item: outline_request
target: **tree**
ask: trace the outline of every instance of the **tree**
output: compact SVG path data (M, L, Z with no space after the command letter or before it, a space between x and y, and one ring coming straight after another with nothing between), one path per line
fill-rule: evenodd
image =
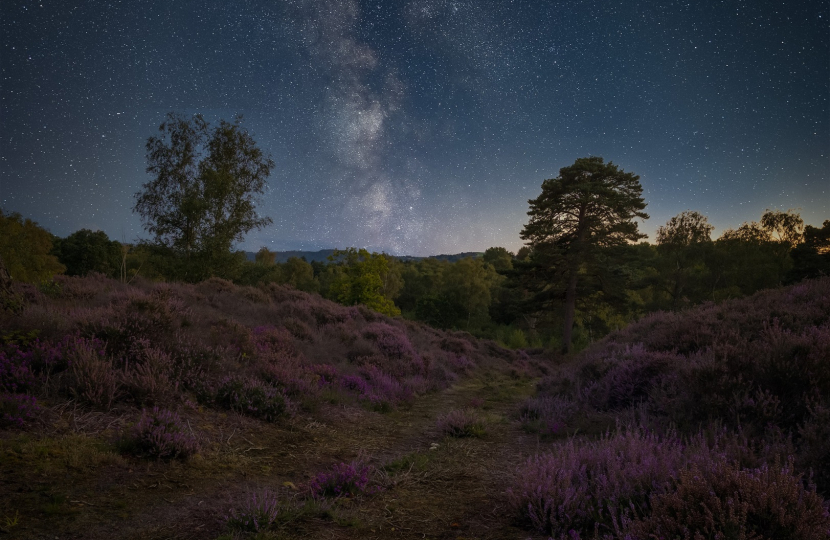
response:
M802 240L804 235L804 223L800 215L791 209L785 212L767 209L761 219L761 225L771 241L778 242L792 248L799 244Z
M210 276L236 256L230 253L233 244L242 240L247 233L272 223L270 218L258 216L255 208L258 196L263 194L274 162L259 149L251 136L241 126L241 116L232 123L222 120L213 130L200 114L190 118L170 112L159 128L160 135L148 139L146 146L147 172L155 177L136 194L136 203L133 210L141 216L145 229L152 234L155 244L168 248L174 255L182 257L189 263L195 258L197 265L186 264L187 279L200 277L197 268Z
M364 249L350 248L346 250L335 250L329 259L326 293L327 297L344 305L353 305L362 304L376 311L391 316L401 315L400 309L394 304L393 299L399 290L389 286L394 282L399 282L399 278L392 275L396 272L390 269L390 259L384 254L370 253Z
M66 268L66 274L76 276L84 276L91 272L99 272L111 277L121 274L122 259L122 246L119 242L110 240L104 232L81 229L64 238L55 240L52 252Z
M657 231L657 244L675 248L686 247L711 241L711 234L715 227L708 223L708 219L698 212L687 210L676 216L671 218L664 226L660 226Z
M657 230L657 248L659 256L658 266L661 276L660 287L671 296L673 309L677 309L688 288L695 283L702 283L701 276L705 271L706 250L712 247L711 234L715 227L710 225L706 217L695 211L687 210L672 218Z
M771 244L771 250L775 257L778 285L782 285L786 274L793 266L791 252L804 238L804 223L800 215L792 210L785 212L767 209L761 219L761 226L766 233Z
M5 214L0 209L0 255L11 278L17 281L36 283L52 279L55 274L61 273L66 269L55 256L51 254L53 238L49 232L30 219L25 219L18 213Z
M725 230L717 244L726 249L733 276L732 282L746 295L758 290L782 285L786 273L792 268L793 262L790 252L803 240L804 226L801 216L790 209L786 212L767 209L759 222L744 223L736 230Z
M281 272L281 282L290 285L296 289L308 292L317 292L318 284L314 277L313 267L304 259L295 257L291 257L282 265Z
M502 273L506 272L512 269L513 254L504 248L502 247L491 247L486 250L483 255L483 260L493 266L497 272Z
M611 162L605 163L601 157L578 158L573 165L561 169L558 177L543 181L541 194L538 198L530 200L529 221L521 232L521 238L527 242L534 251L547 253L546 259L560 279L551 286L564 290L563 349L570 353L580 269L595 258L598 249L625 244L645 237L639 230L635 218L647 219L639 176L624 172Z
M276 257L277 253L269 250L265 247L261 247L259 251L255 255L255 260L256 264L264 266L274 266L276 263Z
M791 253L794 264L787 276L787 281L791 283L804 279L830 275L830 220L825 220L821 228L806 225L803 235L804 241L793 249Z
M492 301L491 291L500 278L493 266L482 259L467 257L454 263L444 271L442 296L451 303L459 307L465 318L464 325L469 330L472 318L488 317L488 309Z

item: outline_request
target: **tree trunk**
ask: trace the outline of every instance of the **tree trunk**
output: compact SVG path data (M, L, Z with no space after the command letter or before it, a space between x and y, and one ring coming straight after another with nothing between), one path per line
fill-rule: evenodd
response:
M575 313L576 290L578 273L578 266L571 269L565 294L565 309L563 335L563 352L568 355L572 350L572 336Z

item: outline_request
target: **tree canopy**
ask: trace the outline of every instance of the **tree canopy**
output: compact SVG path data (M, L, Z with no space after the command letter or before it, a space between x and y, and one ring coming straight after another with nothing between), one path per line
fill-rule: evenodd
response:
M346 250L336 250L329 258L331 262L327 270L326 296L344 305L353 305L362 304L381 313L392 316L400 315L401 311L393 302L400 289L400 274L391 268L390 259L384 254L371 253L364 249L350 248Z
M536 253L544 253L545 266L555 269L561 280L561 284L550 284L564 293L564 313L563 348L570 352L578 283L581 267L595 259L598 249L622 245L646 237L639 230L635 218L647 219L639 176L624 172L611 162L605 163L601 157L578 158L573 165L561 169L558 177L543 181L541 195L530 201L529 220L520 235Z
M707 252L713 247L711 236L714 226L708 223L707 217L695 211L687 210L671 218L664 226L660 226L657 231L657 251L659 256L655 263L658 274L654 282L671 296L673 310L679 307L693 285L702 285Z
M88 229L81 229L62 239L55 239L52 252L66 267L66 275L84 276L91 272L100 272L113 278L120 275L122 261L122 247L119 242L110 240L104 231L92 231Z
M251 136L242 128L240 116L232 124L222 119L214 129L199 115L188 117L170 112L159 128L160 135L149 138L146 145L147 172L154 176L136 195L136 203L133 210L141 216L145 229L152 234L156 245L165 247L188 260L198 258L198 266L209 274L216 270L230 254L233 244L242 240L247 233L272 223L269 217L259 217L256 211L257 198L264 193L267 179L274 165L273 161L260 150ZM204 275L190 275L189 279L198 279Z
M16 213L5 214L0 209L0 257L4 262L7 270L13 280L36 283L51 279L54 275L62 272L66 269L51 252L53 236L35 222Z

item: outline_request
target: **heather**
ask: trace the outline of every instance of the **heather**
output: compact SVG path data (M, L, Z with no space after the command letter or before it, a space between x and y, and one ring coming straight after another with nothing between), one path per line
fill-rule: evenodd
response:
M373 538L697 538L823 538L828 531L827 482L830 412L825 361L830 282L818 281L690 311L652 315L569 358L536 350L512 351L462 332L443 331L355 306L342 306L283 285L241 286L216 278L198 284L124 283L95 276L61 278L54 292L16 283L24 309L0 314L0 470L8 481L0 489L11 511L0 510L0 530L33 539L47 531L108 539L116 529L124 538Z
M468 384L483 372L525 387L540 361L459 332L446 332L387 316L361 306L345 306L281 285L239 286L216 277L197 284L156 283L138 279L129 284L94 274L83 277L57 277L50 288L14 283L22 308L0 314L0 467L11 482L1 490L18 514L0 514L0 530L28 535L28 530L77 530L100 527L101 512L116 500L123 515L147 512L146 531L155 521L154 506L172 501L183 504L194 490L210 500L211 516L228 516L223 520L209 519L212 539L226 531L233 535L271 532L297 522L311 528L320 518L346 524L358 521L342 500L369 505L390 486L409 486L412 471L385 474L384 464L406 448L373 455L372 437L414 425L399 418L415 418L431 441L444 436L434 428L456 384ZM417 419L424 404L437 408L423 420ZM259 478L257 489L243 484L245 478ZM66 516L85 516L77 524ZM22 526L10 519L19 514ZM292 469L299 458L303 468Z
M354 496L365 492L369 484L369 478L370 468L357 462L336 464L328 471L319 473L310 483L310 491L313 497L342 497Z
M150 456L161 459L166 458L186 458L198 451L198 443L194 434L188 431L178 414L171 411L155 407L151 410L144 410L140 420L125 439L124 445L140 454L145 453Z
M830 529L830 515L827 504L794 468L792 460L782 463L781 455L765 456L765 449L722 431L709 438L704 434L683 438L672 432L660 435L640 429L629 428L606 434L597 441L567 441L554 446L551 451L531 457L518 470L512 487L508 492L510 502L517 516L533 528L557 538L727 538L788 538L817 539L826 537Z
M409 403L415 396L442 389L462 375L483 358L481 346L466 338L450 338L421 326L409 325L361 307L343 307L284 286L240 287L216 277L195 285L144 282L129 286L94 274L85 278L59 278L57 291L49 296L27 286L19 286L29 303L21 313L5 315L0 357L0 389L6 396L62 396L104 411L119 407L174 405L186 394L202 404L270 421L289 416L304 402L306 406L323 391L385 411ZM453 339L468 345L447 345ZM453 350L465 350L462 357Z
M610 335L559 367L539 382L539 393L522 404L516 415L526 430L548 437L575 432L607 417L634 426L607 433L597 440L570 438L535 456L519 467L510 494L515 513L532 528L556 537L626 538L691 538L728 537L745 538L826 538L830 531L830 516L825 498L830 490L830 414L830 279L826 278L719 304L708 304L682 313L656 313Z
M439 432L452 437L482 437L485 433L485 427L484 422L481 418L475 411L468 409L458 409L449 412L438 419L438 428Z

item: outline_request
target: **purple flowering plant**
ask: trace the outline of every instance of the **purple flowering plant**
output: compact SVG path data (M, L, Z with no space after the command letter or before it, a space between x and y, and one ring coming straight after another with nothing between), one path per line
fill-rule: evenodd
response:
M32 420L40 409L34 397L29 395L0 392L0 427L11 427L20 429L24 428L27 423Z
M137 452L162 459L185 458L198 452L199 448L198 440L186 429L179 415L171 411L155 407L151 410L144 409L140 420L132 429L130 442Z
M351 497L366 492L369 481L370 468L355 462L349 464L345 463L336 464L330 471L318 474L310 483L311 495L316 498L327 497Z

